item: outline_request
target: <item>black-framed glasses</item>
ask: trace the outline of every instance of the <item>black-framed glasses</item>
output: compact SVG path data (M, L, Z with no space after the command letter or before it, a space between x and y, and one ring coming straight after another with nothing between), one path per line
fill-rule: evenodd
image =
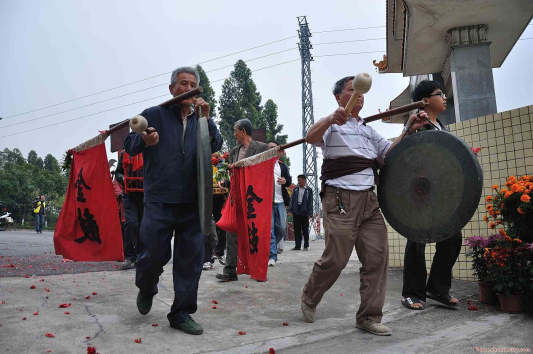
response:
M440 96L442 98L446 98L446 96L444 92L441 91L434 94L431 94L430 97L433 96Z

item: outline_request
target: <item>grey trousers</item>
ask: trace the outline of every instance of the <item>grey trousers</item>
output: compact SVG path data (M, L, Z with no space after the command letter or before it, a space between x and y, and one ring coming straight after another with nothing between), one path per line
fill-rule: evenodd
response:
M325 249L321 258L314 264L312 272L307 283L303 289L302 301L313 309L320 303L324 294L336 281L348 262L354 246L362 266L360 270L360 306L356 316L356 321L360 323L364 321L381 322L388 275L388 244L387 229L378 205L376 193L369 191L361 191L341 190L341 196L347 215L341 215L336 209L337 204L335 193L336 189L328 186L322 201L324 215L325 239Z
M223 274L229 274L234 275L236 274L237 262L238 251L237 234L228 232L226 234L226 244L227 248L226 251L226 255L225 266L223 270Z

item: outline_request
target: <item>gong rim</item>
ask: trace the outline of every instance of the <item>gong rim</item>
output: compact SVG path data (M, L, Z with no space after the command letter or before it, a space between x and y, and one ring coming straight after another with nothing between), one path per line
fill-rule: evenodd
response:
M379 172L378 199L381 210L385 218L392 228L401 235L413 241L421 243L429 243L442 241L460 232L476 212L481 198L483 187L483 174L477 158L468 145L462 140L454 135L447 132L434 130L417 133L405 138L394 148L390 151L385 159L385 165ZM463 175L462 196L456 205L446 205L447 208L454 208L452 212L446 209L447 215L435 214L447 220L431 227L414 227L415 221L406 218L405 213L401 215L393 209L407 202L394 200L398 195L391 192L398 183L405 183L403 190L409 190L413 196L423 196L430 193L432 181L426 177L426 173L419 172L428 170L427 175L431 175L431 169L437 170L443 166L431 166L432 162L421 167L416 171L407 170L403 175L410 175L410 181L399 181L395 179L394 172L410 163L406 159L409 153L419 152L423 154L422 148L430 145L438 146L442 154L446 156L453 155L457 161L450 161L450 169L456 169L458 164ZM416 212L415 207L407 212Z
M207 119L203 117L198 118L197 135L197 171L198 199L199 215L201 230L204 235L211 235L211 218L213 206L213 178L211 156L211 147L209 135Z

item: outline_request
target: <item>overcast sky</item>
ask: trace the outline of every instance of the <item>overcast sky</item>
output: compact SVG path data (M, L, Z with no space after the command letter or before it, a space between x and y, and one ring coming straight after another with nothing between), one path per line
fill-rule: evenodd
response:
M373 88L366 96L362 116L369 116L387 108L389 104L408 84L408 79L399 74L378 74L372 64L373 59L381 59L384 52L337 56L317 57L323 55L380 51L385 49L385 24L385 1L354 0L321 2L299 1L275 1L261 2L239 1L58 1L0 0L0 118L0 148L19 148L26 158L32 148L42 157L51 152L59 161L65 151L90 138L113 123L123 120L170 98L168 87L170 72L178 66L201 64L212 82L218 99L223 81L233 68L216 69L234 64L239 59L248 60L280 51L288 51L247 62L263 100L272 99L279 107L279 121L291 141L302 137L301 83L301 64L299 60L262 70L256 70L299 58L296 37L217 60L206 61L263 44L297 35L297 16L307 15L315 59L311 64L315 121L336 109L336 103L331 93L333 82L342 77L368 71L373 77ZM533 40L520 40L500 68L494 70L498 112L533 104L533 73L530 62L533 55ZM292 162L291 175L302 173L302 147L286 150ZM387 139L398 135L402 127L378 122L371 125ZM78 100L74 99L151 77L153 78ZM76 108L106 99L110 101L39 119L44 116ZM90 114L95 115L52 126L18 134L22 132ZM23 115L15 115L70 100L74 101ZM362 39L379 39L360 42L319 45L336 41L350 41ZM533 38L533 26L528 26L521 38ZM382 26L371 29L317 33L324 31L349 29ZM115 99L111 98L148 88L156 87ZM126 106L105 113L93 114L120 106ZM116 154L110 154L108 145L108 158L116 158Z

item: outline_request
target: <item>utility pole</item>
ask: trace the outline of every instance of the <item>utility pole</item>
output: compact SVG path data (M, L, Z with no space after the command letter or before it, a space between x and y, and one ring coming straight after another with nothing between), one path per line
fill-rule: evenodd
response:
M300 40L299 45L302 67L301 65L302 95L302 136L305 137L310 127L314 124L313 105L310 62L314 60L309 50L313 48L309 39L312 36L307 23L306 16L297 17L299 25L298 35ZM317 220L320 220L320 208L317 172L317 152L314 146L303 143L303 173L307 179L307 183L313 191L314 201L313 200L314 215L318 215ZM318 227L317 235L320 235L320 230Z

